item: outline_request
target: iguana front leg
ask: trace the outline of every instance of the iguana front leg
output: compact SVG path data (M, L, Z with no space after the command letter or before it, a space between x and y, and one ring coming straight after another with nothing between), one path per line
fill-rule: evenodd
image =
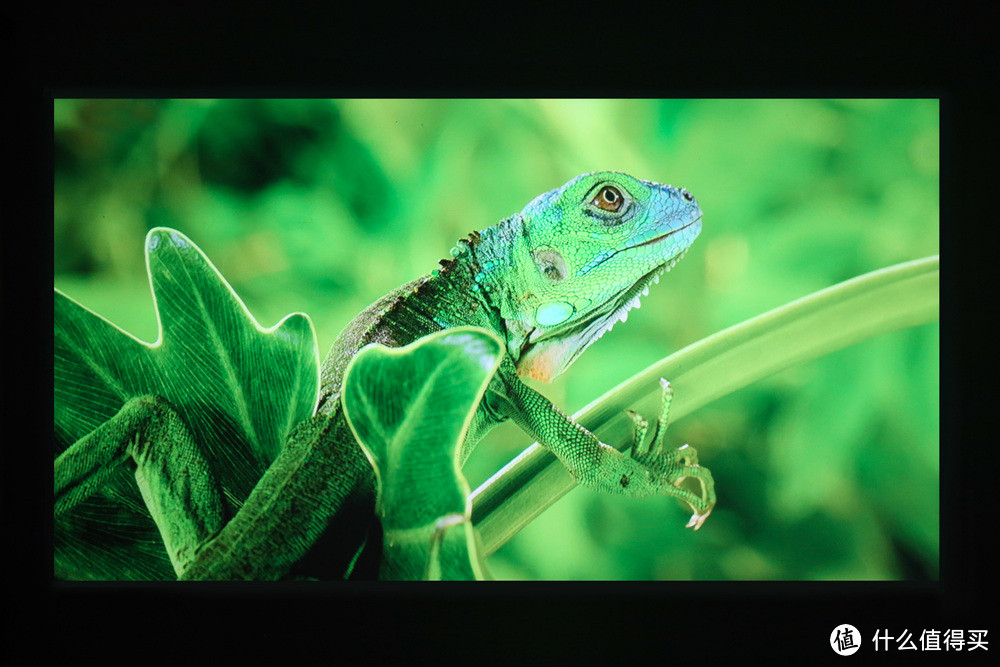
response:
M593 434L575 422L538 392L532 389L516 378L505 383L507 390L504 400L499 401L502 410L540 443L555 454L580 484L602 492L637 497L668 495L680 499L692 508L693 515L687 527L699 528L715 504L714 483L710 472L698 465L696 452L687 445L677 450L663 452L662 444L672 392L668 383L664 389L664 401L651 448L644 449L642 443L646 430L644 420L634 418L637 439L633 446L633 456L629 456L602 442ZM698 479L703 488L700 496L678 486L689 476Z

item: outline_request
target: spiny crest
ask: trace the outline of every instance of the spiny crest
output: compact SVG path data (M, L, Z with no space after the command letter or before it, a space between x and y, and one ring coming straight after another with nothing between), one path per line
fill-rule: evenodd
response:
M454 292L456 288L450 284L450 278L458 277L458 285L464 286L466 279L462 272L467 272L473 281L471 287L472 292L488 291L488 287L480 283L484 275L483 270L470 251L478 245L481 239L479 231L472 231L465 237L458 240L450 253L453 257L439 260L440 268L434 270L421 281L412 294L416 299L426 299L435 302L439 299L441 290ZM460 287L463 296L455 294L473 309L477 299ZM447 306L441 305L441 316L446 315Z
M458 240L455 246L450 249L451 257L439 260L440 269L436 269L431 273L435 276L440 275L442 271L446 272L452 270L457 263L457 260L467 255L468 251L479 243L481 238L478 231L472 231L467 236Z

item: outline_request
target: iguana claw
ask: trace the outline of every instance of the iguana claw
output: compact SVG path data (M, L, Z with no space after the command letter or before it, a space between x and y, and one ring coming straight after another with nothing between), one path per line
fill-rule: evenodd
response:
M694 513L686 526L698 530L713 510L716 500L714 489L714 481L710 471L698 465L697 453L695 449L686 444L674 452L674 464L681 469L672 483L678 490L674 495L691 507ZM689 477L696 478L701 485L701 494L697 495L689 491L680 488L682 483Z
M633 422L635 429L632 457L647 467L666 475L672 489L668 487L666 493L677 498L691 507L693 514L686 526L698 530L711 512L715 504L714 481L709 470L700 466L697 450L687 444L666 453L663 449L663 438L667 427L669 408L672 401L673 391L669 382L661 378L660 383L662 391L662 407L650 445L646 446L643 441L646 434L648 423L634 411L626 410L627 415ZM701 494L697 495L681 487L682 482L689 477L697 478L701 486Z
M710 510L703 514L693 514L691 518L685 527L692 528L697 531L711 512Z

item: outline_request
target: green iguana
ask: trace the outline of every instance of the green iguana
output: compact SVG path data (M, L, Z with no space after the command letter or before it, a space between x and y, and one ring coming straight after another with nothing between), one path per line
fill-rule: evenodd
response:
M631 457L605 444L520 380L523 376L548 381L563 372L585 349L625 317L653 283L681 257L700 232L702 212L688 191L611 172L584 174L534 199L521 212L461 241L441 268L384 296L358 315L337 338L321 370L321 389L316 413L292 431L279 454L234 516L227 516L216 480L180 416L166 400L155 396L133 398L112 418L61 454L55 461L55 510L58 515L95 492L116 465L133 464L142 495L159 529L178 579L277 579L301 576L328 578L375 576L381 544L375 512L376 476L348 426L340 399L344 372L358 351L371 342L398 348L433 332L459 326L476 326L492 331L506 344L506 353L476 412L459 454L462 464L486 432L508 418L554 453L581 485L604 492L639 497L661 494L677 497L693 508L689 526L698 529L716 503L711 473L698 465L693 447L664 451L660 445L669 406L669 385L664 383L664 409L657 423L653 448L642 446L647 423L632 412L637 431ZM701 482L701 495L679 487L688 476Z

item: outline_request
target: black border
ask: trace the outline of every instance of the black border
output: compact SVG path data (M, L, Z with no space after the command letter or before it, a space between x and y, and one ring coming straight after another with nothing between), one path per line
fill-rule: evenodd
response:
M0 463L8 586L29 594L5 596L2 651L12 657L99 658L112 663L167 659L288 662L290 658L375 662L397 649L414 661L618 659L622 661L739 658L839 659L829 650L829 632L845 621L863 630L865 655L874 629L987 628L987 586L993 579L986 546L995 524L995 488L985 477L997 470L993 437L997 387L988 369L996 342L991 325L996 217L989 157L994 157L997 69L986 7L909 7L904 14L862 15L812 3L789 14L715 8L699 16L690 5L652 9L612 8L547 19L537 7L489 6L481 14L411 5L399 22L350 15L339 5L322 12L292 4L179 4L95 8L45 3L7 21L16 83L24 83L27 106L7 127L28 140L27 151L8 156L28 183L7 193L3 246L3 408L5 430ZM213 584L181 589L165 585L51 584L51 504L31 500L50 495L49 454L36 436L51 424L51 100L56 97L194 97L219 96L553 97L928 97L941 99L941 348L942 579L936 584L755 582L553 583L282 585Z

